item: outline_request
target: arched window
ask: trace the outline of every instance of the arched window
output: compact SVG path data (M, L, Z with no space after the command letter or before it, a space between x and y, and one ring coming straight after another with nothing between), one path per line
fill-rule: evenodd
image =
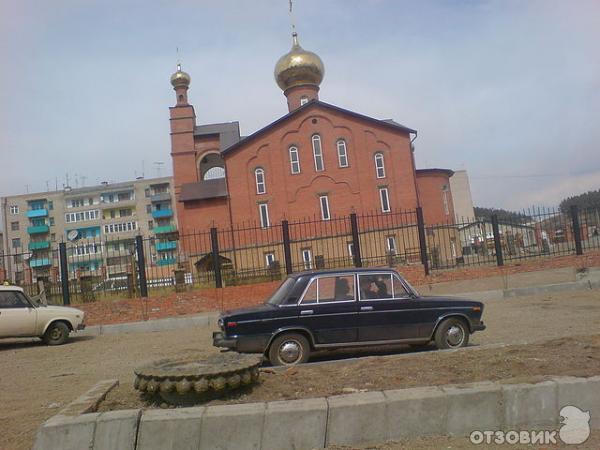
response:
M348 167L349 164L348 161L347 151L346 144L345 140L341 139L337 141L337 145L338 159L339 167Z
M266 192L265 177L264 169L260 168L255 169L255 174L256 188L257 194L265 194Z
M203 180L209 180L223 178L225 177L225 169L221 167L212 167L206 171L203 177Z
M304 105L304 104L308 103L309 100L307 96L302 96L300 99L300 106Z
M384 157L383 153L379 152L374 154L374 158L375 162L376 174L377 178L385 178L385 172Z
M296 146L290 146L289 149L290 164L291 172L292 174L296 174L300 173L300 164L298 150Z
M320 135L316 134L312 136L312 142L314 162L316 171L324 171L324 164L322 152L321 140Z
M225 164L223 159L219 152L213 152L206 154L198 161L199 180L209 180L221 178L225 178Z

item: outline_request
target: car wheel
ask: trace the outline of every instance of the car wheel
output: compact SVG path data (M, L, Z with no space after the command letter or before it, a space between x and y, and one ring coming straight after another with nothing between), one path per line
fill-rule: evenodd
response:
M45 333L43 337L43 341L48 345L60 345L64 344L67 340L69 336L70 331L68 326L63 322L53 322L48 328Z
M450 318L443 321L438 327L435 334L435 340L436 346L440 349L447 349L464 347L468 344L469 336L469 330L466 324L463 320L456 318Z
M287 333L278 336L274 339L269 349L268 355L270 361L274 366L283 365L293 365L303 363L309 360L310 352L310 346L306 337L301 334L293 333Z

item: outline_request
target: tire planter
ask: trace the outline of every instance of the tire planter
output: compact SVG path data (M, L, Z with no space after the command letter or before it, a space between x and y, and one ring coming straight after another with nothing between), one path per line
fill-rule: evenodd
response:
M148 394L158 394L167 403L174 405L191 405L201 402L210 397L232 391L256 382L259 377L259 367L262 362L262 355L244 355L233 352L226 352L212 355L201 360L197 360L192 357L161 359L133 370L135 374L134 388Z

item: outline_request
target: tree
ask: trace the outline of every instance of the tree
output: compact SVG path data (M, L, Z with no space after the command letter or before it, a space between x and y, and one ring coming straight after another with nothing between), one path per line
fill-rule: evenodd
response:
M521 213L501 209L481 207L474 207L475 215L477 219L483 219L491 221L492 214L496 214L500 222L524 223L530 221L531 217Z
M571 206L576 204L580 210L587 209L600 209L600 189L595 191L589 191L585 193L563 199L560 203L560 209L564 214L568 213Z

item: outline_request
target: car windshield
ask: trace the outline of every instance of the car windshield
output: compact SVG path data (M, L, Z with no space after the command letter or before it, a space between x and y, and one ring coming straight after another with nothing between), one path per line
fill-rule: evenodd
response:
M403 280L405 284L412 292L415 296L419 297L420 295L418 291L404 278L403 279Z
M285 280L273 294L266 302L266 304L273 305L279 305L283 303L287 297L290 290L295 283L295 278L290 277Z

